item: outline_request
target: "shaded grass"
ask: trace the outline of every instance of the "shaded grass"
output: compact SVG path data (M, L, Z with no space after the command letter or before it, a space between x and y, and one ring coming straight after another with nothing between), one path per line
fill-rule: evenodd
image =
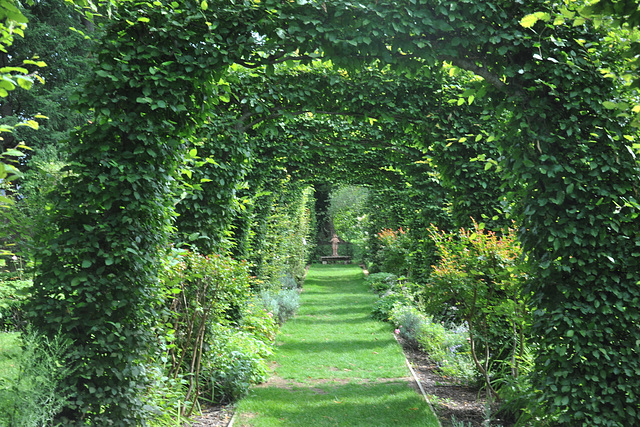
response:
M437 426L437 420L422 397L409 386L410 372L406 366L401 348L394 339L391 326L371 319L370 312L376 297L368 288L358 267L339 265L314 265L308 273L301 299L301 307L297 315L283 326L276 342L277 350L271 363L274 378L265 386L252 388L249 396L238 404L238 426L329 426L338 425L361 426Z
M20 357L22 353L20 338L18 333L6 332L0 333L0 425L9 425L8 412L12 407L14 395L8 388L16 381L20 373Z
M0 381L4 382L8 380L12 380L16 379L19 373L19 358L22 352L20 345L19 334L10 332L2 332L0 335Z

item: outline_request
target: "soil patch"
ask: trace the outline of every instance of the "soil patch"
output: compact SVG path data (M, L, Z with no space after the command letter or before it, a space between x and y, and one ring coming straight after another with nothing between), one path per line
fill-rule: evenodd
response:
M202 409L202 414L194 419L193 424L185 424L185 426L200 427L209 427L228 426L233 416L233 406L228 406L216 405L218 406L204 407Z
M434 362L424 353L409 346L399 337L399 341L403 348L404 352L433 408L444 427L453 426L452 420L463 422L465 426L484 426L486 409L486 400L482 391L472 387L464 386L448 380L442 376Z

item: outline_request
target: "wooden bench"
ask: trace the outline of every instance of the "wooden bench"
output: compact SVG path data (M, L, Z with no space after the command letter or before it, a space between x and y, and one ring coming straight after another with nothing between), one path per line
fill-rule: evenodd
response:
M321 256L320 259L323 265L324 264L332 264L337 263L350 264L351 262L351 257L349 256Z

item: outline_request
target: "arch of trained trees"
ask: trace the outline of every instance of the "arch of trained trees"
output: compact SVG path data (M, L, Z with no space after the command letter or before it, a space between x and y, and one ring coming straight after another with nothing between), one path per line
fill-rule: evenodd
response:
M500 193L500 185L515 204L522 243L533 266L530 288L534 295L538 398L552 410L564 410L561 423L627 425L640 418L637 384L640 380L640 244L637 217L638 165L616 105L624 100L615 82L601 71L616 72L622 65L614 43L605 44L606 34L570 11L543 1L420 0L349 2L251 0L162 2L121 1L97 48L95 70L77 100L94 118L72 136L72 171L57 204L57 235L43 237L35 295L30 307L36 325L49 335L60 331L74 340L75 375L66 380L77 396L64 413L70 423L133 425L142 422L143 362L154 350L153 328L162 297L156 293L160 255L169 238L176 208L180 213L178 227L183 234L204 233L203 250L232 219L233 195L245 174L244 165L260 154L267 168L284 161L293 177L309 179L307 168L317 175L329 160L344 180L366 180L379 160L417 150L431 150L446 179L464 179L456 163L460 150L494 160L501 170L467 182L470 190ZM208 157L190 178L203 186L174 207L184 156L196 162ZM538 18L521 25L524 16L539 12Z

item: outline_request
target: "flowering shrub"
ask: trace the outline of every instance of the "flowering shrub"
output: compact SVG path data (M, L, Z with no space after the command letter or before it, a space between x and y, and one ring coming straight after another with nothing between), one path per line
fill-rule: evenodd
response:
M396 243L399 237L400 236L405 234L405 232L401 226L397 231L392 229L386 228L382 230L377 234L377 238L379 239L381 243L385 245L390 246Z
M432 226L430 234L438 250L440 261L433 269L430 280L423 293L425 304L429 313L440 316L443 307L448 307L455 324L468 324L471 350L476 367L483 377L490 393L497 394L491 385L498 375L517 375L525 348L528 328L530 324L528 297L521 292L527 276L523 255L513 229L509 229L501 235L486 230L474 221L473 229L462 229L456 234L449 234Z
M389 291L376 301L373 306L371 317L377 320L385 321L389 321L390 316L394 306L398 303L403 304L409 304L412 302L411 298L403 293Z
M402 227L397 230L389 229L384 229L375 235L380 244L380 248L376 255L380 270L398 275L403 276L408 274L408 264L410 241L409 237Z
M247 305L244 312L240 323L240 327L242 330L250 333L260 340L266 343L272 343L275 339L278 329L278 325L273 313L269 312L257 301L253 301Z

